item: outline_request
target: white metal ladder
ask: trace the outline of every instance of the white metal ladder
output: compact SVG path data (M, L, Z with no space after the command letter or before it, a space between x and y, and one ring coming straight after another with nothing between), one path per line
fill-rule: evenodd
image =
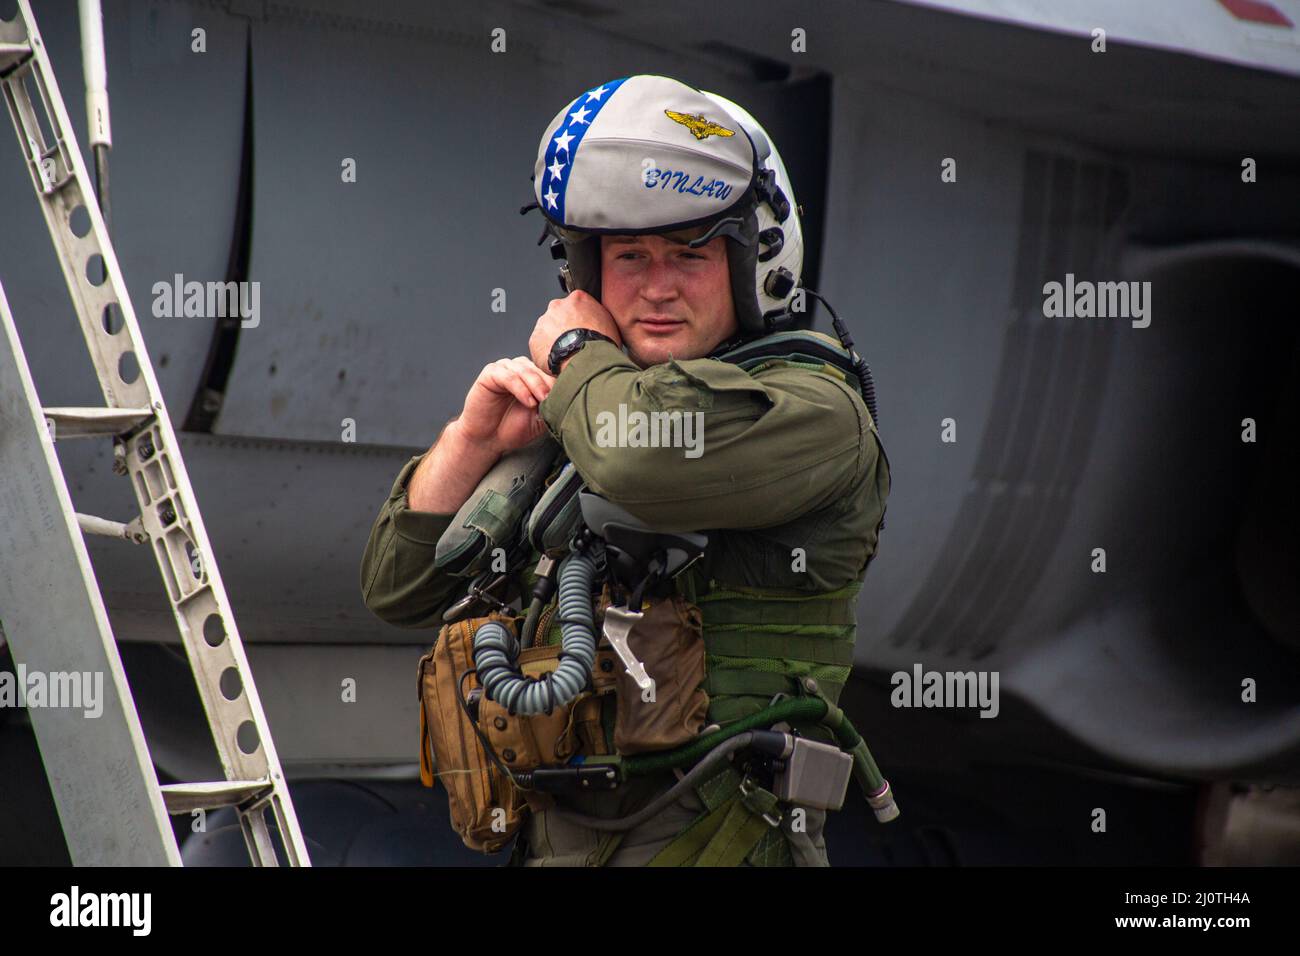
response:
M254 865L278 865L277 849L265 813L273 812L284 858L291 866L311 863L216 562L162 397L81 154L28 0L19 0L19 17L0 24L0 84L103 392L105 408L41 408L2 286L0 296L0 615L15 659L31 674L104 674L103 715L90 718L82 708L28 707L73 863L78 865L181 864L168 814L234 806ZM82 534L106 534L150 545L157 561L224 771L225 781L159 786ZM115 472L128 476L141 513L127 524L76 514L55 452L54 439L112 437Z

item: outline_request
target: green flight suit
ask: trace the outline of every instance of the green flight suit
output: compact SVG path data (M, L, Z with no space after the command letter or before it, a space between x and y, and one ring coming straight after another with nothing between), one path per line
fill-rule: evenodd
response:
M888 465L866 407L855 388L834 369L776 360L750 371L709 358L672 361L642 370L612 344L593 340L569 361L539 412L590 489L663 531L708 531L710 547L692 575L709 588L760 588L807 595L835 591L861 582L875 549L890 483ZM454 516L410 511L404 491L419 457L404 466L374 525L361 564L361 588L368 608L387 622L404 627L438 627L444 609L462 595L467 582L433 570L436 543ZM705 808L695 795L688 792L670 811L628 833L613 852L599 834L534 813L523 830L535 865L570 863L641 864ZM703 424L700 454L690 458L681 447L608 447L609 421L618 419L620 404L631 412L701 412ZM758 855L802 865L826 865L820 812L808 810L806 834L785 833L793 860L781 858L771 840L759 845ZM620 794L584 794L569 805L591 815L620 816L651 799L628 787ZM675 780L669 775L640 788L658 794ZM755 699L748 710L758 710L767 700Z

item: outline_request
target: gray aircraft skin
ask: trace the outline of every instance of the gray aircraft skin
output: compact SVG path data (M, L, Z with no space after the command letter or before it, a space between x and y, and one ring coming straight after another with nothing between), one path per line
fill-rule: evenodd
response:
M1225 3L944 2L621 4L598 0L479 4L105 1L105 31L114 138L110 161L113 241L174 423L316 864L502 862L466 851L447 825L445 794L418 785L415 665L435 633L385 625L363 606L357 566L372 522L401 464L429 446L485 363L526 352L527 334L559 290L536 212L523 217L538 140L551 116L581 91L631 73L663 73L740 102L766 126L790 170L808 241L805 280L837 308L873 369L894 483L881 544L860 599L856 671L842 701L897 790L903 817L880 827L854 791L827 827L833 863L1208 863L1243 802L1300 785L1300 621L1297 614L1296 392L1300 230L1300 1L1264 3L1287 23L1240 20ZM87 542L162 780L211 780L219 771L150 551L97 537ZM15 138L0 132L0 272L45 406L102 402ZM21 713L0 711L0 863L67 861L30 727ZM984 670L1000 675L999 714L891 706L891 674ZM57 445L77 510L127 521L135 503L104 441ZM257 323L160 316L158 285L180 281L257 280ZM1150 282L1148 319L1046 317L1045 283ZM40 0L36 15L86 152L80 48L74 0ZM244 853L238 830L214 816L203 834L176 820L188 863L234 862Z

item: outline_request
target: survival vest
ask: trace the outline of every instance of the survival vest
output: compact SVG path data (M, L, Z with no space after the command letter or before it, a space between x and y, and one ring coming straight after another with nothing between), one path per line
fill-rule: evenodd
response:
M855 601L863 582L859 580L831 592L815 592L730 586L702 578L697 565L679 574L675 582L678 593L701 610L706 657L705 688L709 696L708 721L723 726L764 709L777 695L798 696L800 679L814 678L822 696L836 704L851 671L856 631ZM771 793L746 783L729 765L696 788L707 810L656 856L651 865L737 865L747 860L758 865L789 865L791 855L781 831L772 824L777 801ZM849 353L829 336L807 330L772 334L713 357L755 374L778 363L840 378L864 395ZM546 529L559 515L573 515L580 480L570 466L555 479L529 522L532 540L539 545L546 539ZM553 614L546 614L538 631L538 642L557 644L562 636ZM823 727L795 725L804 735L827 740ZM601 862L614 853L618 839L602 838Z

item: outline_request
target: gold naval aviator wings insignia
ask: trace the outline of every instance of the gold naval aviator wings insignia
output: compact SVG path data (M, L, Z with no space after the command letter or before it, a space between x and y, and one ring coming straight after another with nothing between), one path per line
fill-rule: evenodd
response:
M735 135L733 131L713 122L707 120L702 116L665 109L665 114L671 119L687 127L697 140L703 140L711 135L717 135L729 137Z

